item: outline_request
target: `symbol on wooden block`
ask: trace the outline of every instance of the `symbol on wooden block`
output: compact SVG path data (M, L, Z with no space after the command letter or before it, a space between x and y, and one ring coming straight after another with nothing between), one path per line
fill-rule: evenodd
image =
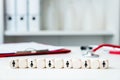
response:
M103 69L104 68L106 64L104 60L102 64L103 65Z
M71 59L64 59L64 68L72 68L72 63Z
M54 68L55 64L54 66L54 59L46 59L46 68Z
M85 61L85 66L84 64L85 68L87 68L88 64L87 65L87 61Z
M109 64L108 61L109 60L101 60L100 63L100 68L103 69L107 69Z
M50 59L48 65L50 68L51 66L52 65Z
M13 68L19 68L19 63L17 59L16 60L12 60L10 63L10 66Z
M67 61L66 64L67 67L69 67L69 61Z
M33 62L32 60L30 66L33 67Z
M15 67L15 60L12 61L12 66Z
M83 60L82 63L82 68L87 69L91 68L90 67L90 60Z
M36 59L28 59L28 67L31 68L37 68L37 63Z

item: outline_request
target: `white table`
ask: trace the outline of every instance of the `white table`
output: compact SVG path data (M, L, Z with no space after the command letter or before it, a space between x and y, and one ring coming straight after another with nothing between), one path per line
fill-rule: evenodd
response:
M10 66L10 61L14 59L25 58L33 58L37 59L42 57L47 58L59 58L57 57L62 58L83 58L79 49L79 47L67 47L72 50L72 52L68 54L64 54L50 55L45 55L33 56L17 57L1 58L0 61L0 80L120 80L120 55L114 55L104 54L100 54L100 59L107 59L109 60L109 64L110 68L108 69L11 69Z

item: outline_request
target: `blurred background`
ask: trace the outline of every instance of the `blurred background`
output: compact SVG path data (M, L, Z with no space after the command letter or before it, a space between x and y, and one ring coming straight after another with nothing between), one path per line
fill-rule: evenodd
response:
M119 37L120 33L119 22L119 0L34 0L0 0L0 43L6 43L27 42L38 42L46 44L56 45L63 46L69 46L90 45L95 45L103 43L109 43L118 44L120 43L120 39Z

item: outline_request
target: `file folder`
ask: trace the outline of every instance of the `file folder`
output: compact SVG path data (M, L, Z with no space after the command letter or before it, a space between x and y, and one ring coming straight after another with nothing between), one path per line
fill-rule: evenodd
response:
M29 12L28 10L29 14L29 19L28 17L29 20L29 24L28 22L29 26L29 31L36 32L34 31L39 31L40 29L40 1L42 0L29 0Z
M23 31L23 32L27 31L28 27L27 29L27 0L15 0L17 1L16 5L17 3L16 9L17 13L16 11L17 15L17 31L19 32Z
M63 47L54 46L50 45L42 44L33 42L29 42L27 43L14 43L10 44L12 43L8 44L1 44L0 47L0 58L5 57L21 56L36 55L43 55L58 54L63 54L71 52L72 51Z
M9 31L16 31L16 24L15 26L16 21L15 23L16 19L15 8L15 1L17 0L5 0L5 7L6 5L5 10L5 18L6 24L5 22L6 28L6 30Z

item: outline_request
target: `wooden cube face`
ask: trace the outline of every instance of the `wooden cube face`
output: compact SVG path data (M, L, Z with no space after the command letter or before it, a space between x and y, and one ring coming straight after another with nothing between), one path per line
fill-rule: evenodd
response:
M28 59L28 68L37 68L37 63L36 59Z
M19 68L28 68L28 60L26 59L19 59Z
M90 60L82 60L82 68L85 69L90 69L91 64L90 66Z
M107 69L109 66L109 64L108 60L100 60L100 68L103 69Z
M10 63L11 68L19 68L19 60L17 58L16 60L12 60Z
M56 69L60 69L64 67L63 59L55 59L55 67Z
M44 58L40 58L42 59L37 59L37 68L41 68L42 69L46 67L46 63Z
M94 69L100 69L100 64L99 60L92 60L91 63L91 68Z
M72 59L72 66L74 69L78 69L82 67L82 63L80 59Z
M46 68L54 68L54 66L55 68L54 59L46 59Z
M64 68L70 68L68 69L72 68L72 63L71 59L64 59Z

